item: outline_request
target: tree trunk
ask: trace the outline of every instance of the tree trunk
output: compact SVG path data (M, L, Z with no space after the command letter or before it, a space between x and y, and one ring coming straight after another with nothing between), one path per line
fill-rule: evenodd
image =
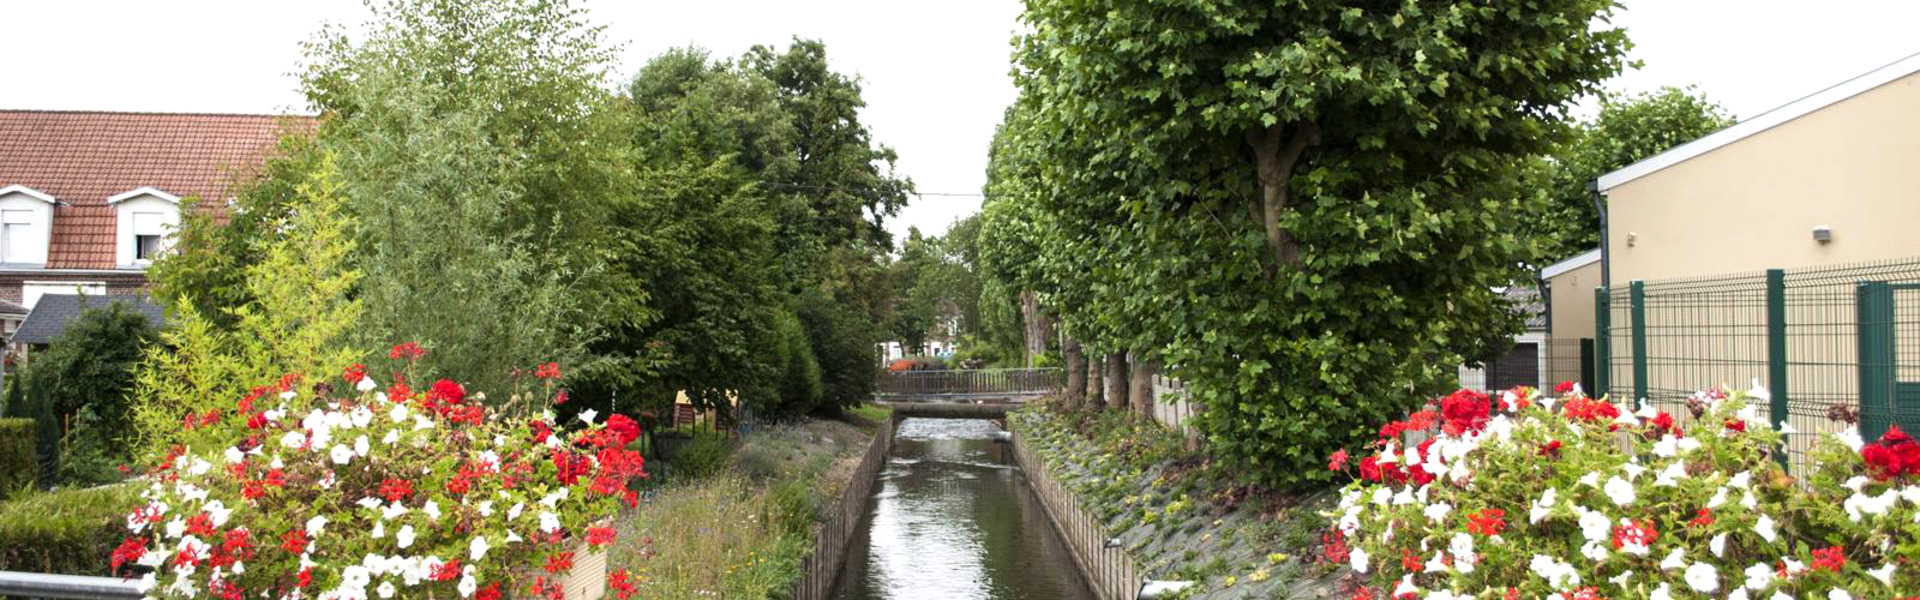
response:
M1129 410L1128 386L1128 367L1126 353L1113 353L1108 355L1106 359L1105 386L1105 395L1113 409L1123 412Z
M1130 375L1130 403L1134 411L1138 413L1144 418L1149 419L1153 417L1156 399L1153 392L1153 380L1160 370L1159 361L1136 355L1132 365L1132 371Z
M1300 125L1288 136L1284 125L1279 123L1247 133L1247 141L1255 154L1258 179L1261 187L1262 197L1255 214L1265 231L1266 244L1274 261L1268 265L1267 276L1272 277L1280 266L1297 263L1299 252L1298 242L1279 225L1280 216L1289 201L1289 182L1295 167L1306 148L1319 142L1319 130L1316 123L1308 122Z
M1103 374L1105 370L1105 366L1098 356L1089 354L1086 361L1086 393L1089 407L1096 410L1106 409L1107 403L1104 393Z
M1086 403L1087 369L1087 362L1079 342L1071 336L1065 336L1062 343L1063 355L1067 377L1065 395L1065 407L1069 409L1078 409Z
M1025 350L1025 363L1030 369L1037 358L1046 352L1047 341L1051 335L1051 327L1045 314L1041 312L1037 292L1024 291L1019 294L1020 309L1023 323Z

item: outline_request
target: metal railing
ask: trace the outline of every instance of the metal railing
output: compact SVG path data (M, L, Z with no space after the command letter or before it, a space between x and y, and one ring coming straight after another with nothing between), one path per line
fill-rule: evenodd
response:
M884 372L878 375L878 394L885 396L958 395L1008 394L1013 395L1038 395L1058 392L1064 385L1065 375L1060 369L984 369L980 370L939 370Z
M872 501L873 489L892 446L895 420L881 423L853 475L847 481L847 486L828 520L816 531L814 551L802 560L802 579L796 583L791 596L792 600L827 600L839 587L838 577L846 560L849 547L862 525L868 508Z
M18 599L127 600L136 600L144 597L137 589L137 581L119 578L4 571L0 571L0 596Z
M1816 268L1782 269L1728 276L1641 282L1596 291L1598 371L1592 391L1622 400L1643 399L1681 418L1688 416L1684 401L1695 390L1725 384L1744 389L1756 380L1771 392L1769 412L1772 422L1790 424L1797 433L1787 436L1790 468L1800 469L1816 436L1846 427L1828 418L1830 413L1858 411L1862 435L1872 440L1894 422L1907 429L1920 424L1920 258Z

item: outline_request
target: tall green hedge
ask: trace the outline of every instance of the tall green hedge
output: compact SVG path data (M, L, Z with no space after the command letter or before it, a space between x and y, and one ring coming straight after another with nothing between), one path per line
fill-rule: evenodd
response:
M127 534L125 518L139 501L139 485L121 485L38 493L0 504L0 570L103 576L109 574L109 555Z
M24 418L0 418L0 497L4 497L18 489L35 481L38 472L36 444L37 433L35 420Z

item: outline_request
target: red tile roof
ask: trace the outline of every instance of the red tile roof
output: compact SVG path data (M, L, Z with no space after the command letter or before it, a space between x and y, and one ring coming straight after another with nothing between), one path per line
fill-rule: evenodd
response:
M243 178L273 146L282 132L312 130L314 118L301 116L132 113L66 111L0 110L0 188L20 184L54 197L64 204L55 208L47 268L90 269L115 269L115 211L106 203L109 197L146 185L180 197L226 198L228 185Z

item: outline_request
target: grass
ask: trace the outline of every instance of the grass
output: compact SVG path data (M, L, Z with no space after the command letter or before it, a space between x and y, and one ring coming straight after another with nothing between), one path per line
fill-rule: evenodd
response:
M802 561L813 548L814 527L838 495L870 436L851 424L831 421L818 421L763 429L748 436L724 458L724 467L707 477L676 477L646 493L646 501L621 522L624 530L610 558L613 569L628 568L637 578L641 597L652 599L738 599L785 598L800 578Z
M882 405L871 403L863 403L845 410L850 419L857 419L873 426L886 422L892 417L892 410Z

